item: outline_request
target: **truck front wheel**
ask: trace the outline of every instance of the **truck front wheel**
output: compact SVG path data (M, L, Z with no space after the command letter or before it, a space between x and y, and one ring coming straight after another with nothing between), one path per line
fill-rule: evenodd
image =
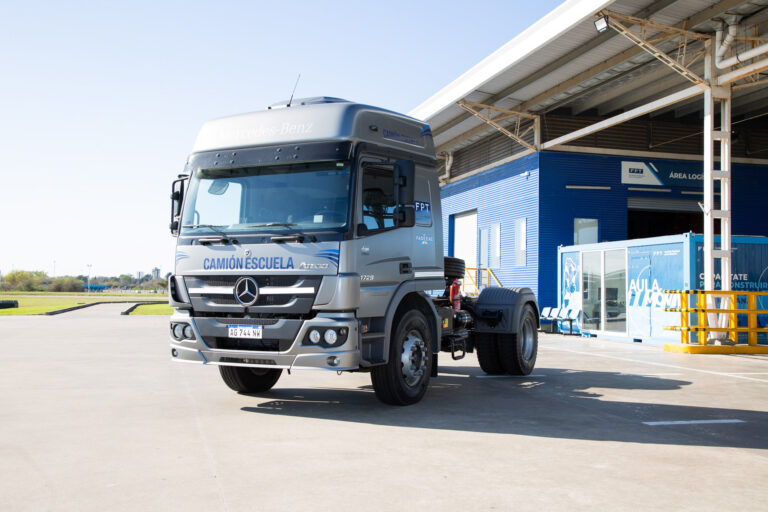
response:
M409 405L420 401L427 389L431 372L432 358L432 343L430 330L424 315L419 310L410 310L401 315L395 322L391 337L388 364L374 367L371 372L371 379L376 396L383 402L392 405Z
M273 387L281 376L282 369L271 369L247 367L219 366L220 374L226 385L233 390L242 393L259 393L267 391Z

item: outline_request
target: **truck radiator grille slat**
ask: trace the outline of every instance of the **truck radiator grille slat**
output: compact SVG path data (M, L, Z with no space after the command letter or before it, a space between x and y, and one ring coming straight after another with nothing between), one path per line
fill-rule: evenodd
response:
M278 323L279 319L275 318L242 318L236 317L232 318L226 317L215 318L215 321L220 324L227 325L235 324L250 325L273 325Z
M222 337L205 337L204 340L207 345L214 349L233 350L273 351L276 352L280 350L280 341L267 339L246 339Z
M259 294L256 302L248 307L248 313L256 314L302 315L310 312L323 277L319 275L249 275L256 280L259 288ZM243 275L199 275L182 277L190 293L193 311L197 313L237 314L245 314L244 307L234 296L234 285Z

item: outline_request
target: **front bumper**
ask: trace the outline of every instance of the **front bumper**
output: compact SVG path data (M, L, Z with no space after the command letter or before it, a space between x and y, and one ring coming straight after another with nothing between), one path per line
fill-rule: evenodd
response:
M208 317L198 318L191 317L187 311L180 310L174 313L170 319L171 323L185 323L191 325L196 339L179 341L170 336L171 358L176 361L205 364L282 369L320 369L337 371L358 369L360 364L358 324L352 313L326 314L299 322L298 331L291 342L281 341L279 350L274 351L223 349L212 348L205 343L201 330L208 336L212 329L220 329L219 335L225 337L227 329L226 324L220 322L220 327L213 326ZM307 332L313 328L329 328L347 328L348 333L346 341L338 346L326 348L316 345L301 345ZM263 325L263 338L284 336L287 329L292 332L284 323L278 322L272 325ZM237 324L239 319L231 318L231 324Z

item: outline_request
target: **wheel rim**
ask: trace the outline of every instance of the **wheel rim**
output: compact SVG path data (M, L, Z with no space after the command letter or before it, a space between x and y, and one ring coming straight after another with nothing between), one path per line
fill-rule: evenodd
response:
M269 369L261 368L256 368L250 367L252 368L249 368L251 373L254 375L259 376L263 376L267 374L270 370Z
M418 331L410 331L407 335L403 343L403 348L401 356L401 360L402 374L405 382L409 387L413 387L420 383L424 376L428 359L428 352L426 344Z
M526 319L523 324L521 344L522 344L521 350L523 359L526 361L530 360L533 354L534 350L534 331L531 323L529 319Z

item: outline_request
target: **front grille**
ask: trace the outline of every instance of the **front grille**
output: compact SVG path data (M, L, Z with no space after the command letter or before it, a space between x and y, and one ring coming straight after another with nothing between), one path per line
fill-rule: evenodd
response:
M252 306L261 306L284 305L288 303L296 297L292 295L260 295L257 300ZM234 297L222 295L211 295L209 298L210 302L214 304L227 305L241 305Z
M234 318L220 317L215 319L216 322L221 324L228 325L240 324L241 325L273 325L277 323L280 319L272 318Z
M222 363L238 363L253 364L272 365L276 365L275 361L270 360L247 358L222 357L218 360Z
M252 314L304 315L310 312L322 281L322 275L250 275L257 281L260 291L257 301L252 305L247 307L247 313ZM185 276L184 278L195 313L215 313L219 316L229 313L238 315L246 312L246 308L235 299L233 288L241 275L220 275L212 276L204 275L202 276ZM289 293L270 293L268 288L311 288L315 293L291 293L291 290L281 290Z
M280 276L270 276L252 275L251 277L256 280L259 287L268 286L293 286L299 281L303 279L303 276L290 275ZM193 278L205 286L214 286L219 287L234 286L237 281L241 276L198 276Z

